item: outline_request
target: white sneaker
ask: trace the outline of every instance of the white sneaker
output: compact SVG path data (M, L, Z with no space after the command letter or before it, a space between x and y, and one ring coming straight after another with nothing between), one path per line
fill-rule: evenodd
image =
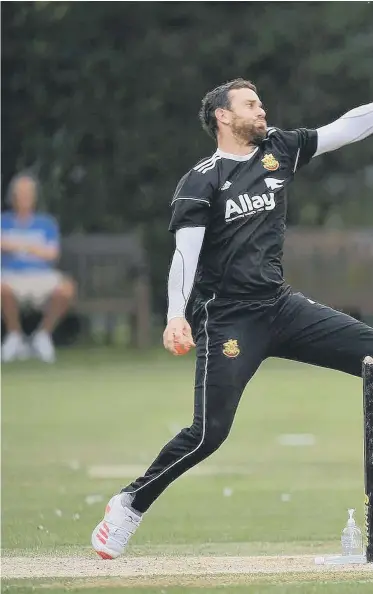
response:
M55 363L55 349L50 334L43 330L40 330L33 335L32 342L32 348L38 358L47 363Z
M130 509L122 504L122 493L112 497L106 507L103 520L97 525L92 534L91 542L94 549L102 559L113 559L119 556L124 550L130 538L140 524L142 517L138 515Z
M1 357L3 362L9 362L14 361L19 358L20 353L21 354L24 343L22 335L18 332L10 332L6 337L2 345L1 352Z

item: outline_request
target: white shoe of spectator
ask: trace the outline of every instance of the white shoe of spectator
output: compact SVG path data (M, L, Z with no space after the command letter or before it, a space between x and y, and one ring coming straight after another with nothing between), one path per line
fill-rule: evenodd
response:
M10 332L6 337L2 345L1 352L1 357L3 362L9 362L14 361L18 359L24 345L24 340L22 336L19 332Z
M40 330L33 335L32 342L32 347L34 352L38 358L47 363L55 363L55 349L50 334L43 330Z

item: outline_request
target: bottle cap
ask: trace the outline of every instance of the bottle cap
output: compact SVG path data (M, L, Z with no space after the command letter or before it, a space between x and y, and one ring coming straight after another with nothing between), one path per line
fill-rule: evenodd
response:
M355 518L354 520L353 515L355 511L355 509L348 509L349 517L347 524L349 526L354 526L356 525Z

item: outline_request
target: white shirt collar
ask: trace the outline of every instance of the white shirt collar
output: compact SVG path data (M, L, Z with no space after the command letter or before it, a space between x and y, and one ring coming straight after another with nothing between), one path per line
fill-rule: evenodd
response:
M255 155L258 150L258 147L256 147L255 150L250 153L246 155L237 155L224 152L219 149L217 149L215 154L216 154L222 158L233 160L240 162L248 161Z

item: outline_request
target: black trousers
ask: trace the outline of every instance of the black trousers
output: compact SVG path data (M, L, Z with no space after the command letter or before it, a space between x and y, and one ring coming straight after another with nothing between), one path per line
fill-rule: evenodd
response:
M192 425L182 431L166 444L146 473L122 490L133 495L132 506L143 513L173 480L217 450L228 436L243 390L262 362L268 357L277 357L296 360L361 376L362 361L367 354L373 355L373 329L366 325L328 307L309 300L302 294L293 292L288 288L275 298L267 301L241 301L211 297L207 298L198 297L194 305L192 326L195 339L197 360L196 369L194 417Z

